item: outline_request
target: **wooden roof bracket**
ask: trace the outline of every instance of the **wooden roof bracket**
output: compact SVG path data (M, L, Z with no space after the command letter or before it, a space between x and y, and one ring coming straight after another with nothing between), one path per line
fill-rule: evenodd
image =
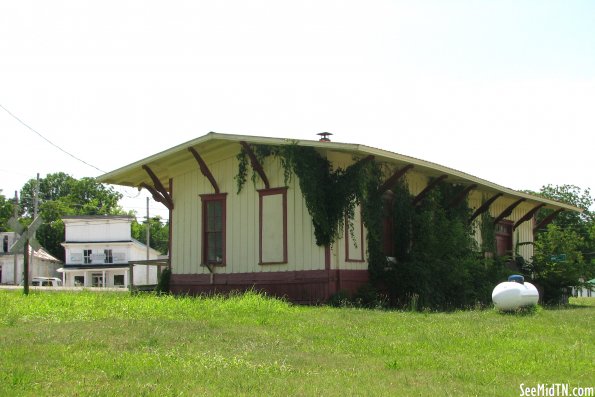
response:
M153 187L144 182L140 183L140 187L147 189L151 194L154 200L161 203L167 208L170 210L169 204L159 192Z
M553 221L554 218L560 213L564 211L564 209L560 208L552 213L542 220L533 228L533 230L534 234L536 232L540 229L546 226Z
M269 189L270 187L268 179L266 175L262 166L256 157L249 144L244 141L240 141L240 143L248 155L250 159L252 167L258 174L262 180L265 186L265 189Z
M452 208L458 205L467 197L471 190L477 188L477 184L471 184L473 185L469 185L462 191L456 196L452 199L448 206L450 207L448 208Z
M187 149L191 152L198 163L201 173L208 179L215 191L215 194L219 194L220 190L217 183L209 169L207 165L200 155L193 146Z
M375 156L373 155L369 155L362 159L361 159L356 163L354 164L363 164L374 160L375 158Z
M494 224L496 224L505 218L509 216L516 207L526 200L525 198L521 198L516 201L510 205L497 216L494 220Z
M174 206L173 201L171 197L161 182L154 173L149 166L145 164L142 167L147 173L153 182L154 186L153 187L143 182L141 186L149 190L156 201L160 202L164 205L170 210L173 210Z
M522 217L514 224L513 229L514 230L521 224L528 220L532 218L535 213L540 209L546 205L543 203L539 204L532 209L526 214Z
M412 204L414 206L418 205L425 196L442 181L448 177L448 175L444 174L438 177L432 181L413 199Z
M500 197L503 196L503 193L498 193L493 196L484 202L481 206L477 208L468 221L469 223L473 222L473 220L486 211L487 211L493 202Z
M415 167L413 166L415 165L409 164L402 168L397 170L380 186L379 190L380 194L382 194L393 187L401 177L403 177L407 172L413 168Z

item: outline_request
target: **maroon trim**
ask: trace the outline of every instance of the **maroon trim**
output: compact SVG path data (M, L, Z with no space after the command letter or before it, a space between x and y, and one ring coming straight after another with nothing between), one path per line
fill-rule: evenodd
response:
M160 194L163 198L163 200L156 200L161 202L169 209L173 209L173 202L169 194L159 179L149 166L145 164L141 166L147 173L153 182L155 188ZM149 185L144 184L147 186Z
M513 222L508 220L502 220L497 223L496 226L501 225L501 230L496 229L495 235L496 241L496 255L500 256L508 254L512 254L513 248Z
M442 181L448 177L448 175L444 174L438 177L427 184L427 185L413 200L411 205L415 206L420 203L423 198L435 187Z
M209 265L206 267L215 266L226 266L226 199L227 193L220 193L218 194L200 194L202 208L201 212L202 216L201 245L201 265ZM208 254L205 248L207 244L206 241L206 225L207 219L205 202L209 201L222 201L222 264L208 264L207 256Z
M195 148L191 147L187 149L192 153L199 165L200 170L203 175L208 179L215 191L215 194L219 194L220 192L218 185L211 172L207 165Z
M497 216L494 220L494 224L496 224L503 220L504 218L508 217L517 206L526 200L525 198L521 198L514 202L510 205Z
M261 178L265 186L265 189L269 189L270 187L268 179L266 175L262 166L256 157L249 144L244 141L240 141L240 143L248 155L250 159L252 167L258 174Z
M287 187L278 187L280 188L262 189L258 190L259 196L259 265L286 264L288 260L287 243L288 245L287 230ZM282 208L283 214L282 218L283 226L283 261L264 262L262 258L262 246L263 240L262 236L263 218L263 196L278 195L282 195Z
M409 164L404 167L394 172L392 176L390 177L383 183L379 189L380 194L381 194L392 188L401 177L405 175L408 171L415 167L413 166L415 165Z
M169 233L168 249L169 265L171 270L172 262L172 253L173 231L173 208L169 210L169 226L168 235ZM170 196L172 197L172 201L174 200L173 195L173 178L170 178L169 183L169 188Z
M554 218L560 213L564 211L564 209L558 209L539 222L537 225L535 225L533 229L533 233L537 232L540 229L546 226L553 221Z
M365 262L364 251L364 235L363 231L364 231L363 221L360 213L359 222L360 220L360 231L361 241L359 242L361 254L361 259L350 259L349 254L349 246L350 246L349 242L351 237L349 233L349 220L346 216L345 223L345 262L356 263L361 263Z
M521 224L527 221L533 217L538 210L545 206L543 203L538 205L533 208L516 222L513 227L513 231Z
M337 291L337 280L340 280L340 289L350 293L354 293L369 280L367 270L309 270L303 271L241 273L187 274L172 274L170 285L172 292L179 294L198 294L229 293L233 291L243 291L252 289L265 292L273 296L284 297L295 303L316 303L328 300L333 293Z
M487 211L493 202L500 197L503 196L503 193L497 193L484 202L481 206L476 209L475 211L471 216L468 221L470 223L478 216L483 213Z
M450 208L454 207L460 204L468 195L473 189L477 188L477 184L471 184L473 185L469 185L454 198L453 198L449 204Z

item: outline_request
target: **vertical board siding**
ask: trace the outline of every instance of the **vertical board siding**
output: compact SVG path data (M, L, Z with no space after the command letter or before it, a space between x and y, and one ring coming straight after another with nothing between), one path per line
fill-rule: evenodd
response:
M215 159L211 158L207 163L222 192L227 193L226 234L226 267L215 267L215 273L253 273L280 272L324 269L325 257L325 248L316 245L312 220L299 186L299 179L294 174L287 185L284 180L284 172L279 160L271 157L266 158L262 165L272 188L287 186L287 264L259 265L259 195L256 189L264 189L264 184L257 175L255 184L251 181L252 169L248 166L248 177L241 193L237 194L236 176L238 168L237 154L240 145L231 145L223 155ZM174 274L209 274L207 267L200 266L202 247L201 237L202 227L200 194L213 194L213 187L197 168L174 177L174 195L172 261ZM343 234L331 249L331 269L367 270L367 253L364 249L364 262L348 262L345 253L346 244L353 245ZM427 186L429 178L413 169L403 179L414 197ZM528 221L519 226L513 233L513 248L517 250L517 243L533 241L532 222ZM345 168L355 162L352 154L328 152L327 157L334 167ZM474 190L468 196L469 207L476 209L493 194ZM512 198L503 197L496 200L490 208L490 214L495 217L513 202ZM534 204L522 203L506 219L515 222L531 209ZM358 250L353 246L348 248L354 255L349 259L360 259L359 248L361 243L365 248L366 232L365 226L362 235L357 237ZM531 259L533 252L532 244L518 247L518 252L526 259ZM479 216L474 223L476 241L481 245L480 220ZM390 174L389 166L384 172Z
M530 260L533 255L533 246L528 244L517 246L518 243L533 242L533 222L530 220L520 225L513 233L513 251L518 252L525 260ZM502 213L509 205L513 203L516 199L505 197L499 197L490 207L489 212L492 217L496 217ZM484 203L484 199L488 199L495 193L484 193L477 191L473 191L469 196L469 204L473 211ZM517 221L535 205L523 202L512 211L511 215L504 219L514 222ZM480 244L482 243L480 227L481 216L477 217L474 223L476 225L475 234L476 241Z
M315 243L312 221L301 193L298 179L294 175L288 184L287 201L288 263L275 265L259 265L259 196L257 189L265 188L262 181L257 177L255 185L251 179L252 170L249 166L248 178L241 193L237 195L236 175L238 170L237 151L230 150L227 156L207 163L222 193L228 193L226 204L226 266L214 268L214 273L240 273L315 270L324 269L324 247L318 247ZM207 178L197 168L174 177L174 194L172 261L174 274L209 274L208 269L201 265L202 240L202 216L200 194L212 194L213 189ZM269 157L262 164L270 183L271 188L285 186L283 169L279 160Z
M282 192L277 194L265 195L261 197L261 214L260 218L261 226L260 244L262 248L261 259L263 263L272 262L285 262L284 254L285 246L284 213L284 197Z

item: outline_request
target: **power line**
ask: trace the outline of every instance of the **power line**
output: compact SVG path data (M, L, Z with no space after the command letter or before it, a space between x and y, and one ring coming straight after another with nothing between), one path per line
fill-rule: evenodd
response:
M12 117L24 126L36 134L50 144L61 151L78 161L84 163L84 164L97 170L102 173L106 173L106 172L91 164L77 157L54 143L37 131L28 125L7 109L2 105L0 103L0 107Z

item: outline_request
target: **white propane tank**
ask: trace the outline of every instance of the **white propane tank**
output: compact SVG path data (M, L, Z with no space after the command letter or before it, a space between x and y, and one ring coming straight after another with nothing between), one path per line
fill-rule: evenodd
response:
M528 282L524 282L523 276L509 276L509 281L498 284L494 289L492 293L492 299L495 307L500 310L506 311L515 310L521 307L536 305L538 302L539 294L535 286Z

